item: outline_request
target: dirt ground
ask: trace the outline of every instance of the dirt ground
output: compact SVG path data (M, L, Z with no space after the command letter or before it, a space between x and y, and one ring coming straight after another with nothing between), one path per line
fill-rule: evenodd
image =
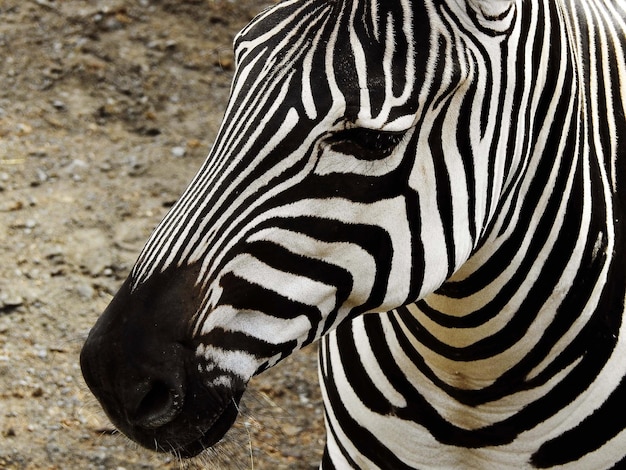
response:
M266 469L312 469L318 465L323 445L323 416L316 376L314 347L298 353L253 381L238 423L219 448L189 462L141 449L115 432L84 384L78 364L79 350L91 327L125 277L150 232L183 190L208 152L225 107L233 71L231 42L234 34L271 0L0 0L0 469L149 469L153 468Z

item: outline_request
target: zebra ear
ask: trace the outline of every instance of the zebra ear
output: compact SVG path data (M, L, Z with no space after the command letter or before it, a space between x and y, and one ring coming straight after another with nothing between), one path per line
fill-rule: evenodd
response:
M498 34L505 33L510 30L514 22L516 15L516 0L466 0L467 9L472 18L477 25L486 32L493 34Z

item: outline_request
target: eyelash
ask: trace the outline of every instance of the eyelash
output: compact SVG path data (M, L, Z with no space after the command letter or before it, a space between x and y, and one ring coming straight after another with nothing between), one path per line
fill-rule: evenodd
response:
M398 145L404 136L404 132L390 132L361 128L350 128L333 133L328 139L331 149L337 152L354 156L360 159L367 160L379 160L388 157Z

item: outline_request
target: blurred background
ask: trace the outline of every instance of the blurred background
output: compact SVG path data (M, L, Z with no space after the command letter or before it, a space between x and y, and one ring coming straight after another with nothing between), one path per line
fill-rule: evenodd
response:
M254 380L246 396L238 424L219 447L192 461L182 462L173 457L144 451L115 431L84 384L78 362L79 350L88 332L129 271L144 242L200 166L217 131L226 103L233 73L232 36L272 0L0 0L0 469L150 469L154 468L265 469L316 469L323 449L323 414L317 382L315 346L305 349Z

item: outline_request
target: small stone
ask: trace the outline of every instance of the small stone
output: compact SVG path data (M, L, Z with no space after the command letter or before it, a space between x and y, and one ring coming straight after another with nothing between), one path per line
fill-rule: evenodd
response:
M55 100L52 102L52 106L56 109L60 111L65 111L66 109L66 105L63 101L59 100Z
M185 156L186 155L186 151L185 147L180 146L176 146L171 149L171 153L173 157L177 158L181 158Z
M24 208L24 204L22 201L18 200L13 200L15 201L7 201L4 203L0 205L0 212L11 212L18 211Z
M18 123L16 131L18 136L24 136L32 133L33 129L29 124L23 123Z
M78 159L74 159L64 170L64 171L72 180L77 182L81 181L83 177L82 175L87 171L89 167L88 163L82 160Z
M42 169L41 168L37 168L36 171L36 173L38 181L42 183L47 181L49 178L48 174Z
M128 175L132 177L137 177L145 174L148 169L146 162L140 159L134 155L130 155L127 160L127 164L130 168L128 171Z
M93 298L95 294L95 291L91 285L84 283L85 284L80 284L76 287L76 291L77 293L82 299L89 300Z
M23 305L25 300L20 296L16 294L6 293L0 293L0 311L12 310Z
M303 431L302 427L297 426L295 425L287 424L282 427L283 432L288 436L291 437L297 436L299 434Z
M38 358L42 359L45 359L48 355L47 349L43 348L38 348L35 350L35 354Z
M43 254L46 259L49 260L52 265L59 265L65 263L64 254L60 246L54 245L55 246L48 247Z
M107 248L109 243L109 239L106 233L101 230L94 228L89 229L83 229L75 231L71 236L73 249L65 255L69 258L65 261L80 267L83 272L93 277L101 275L104 269L111 266L113 263L112 253Z

